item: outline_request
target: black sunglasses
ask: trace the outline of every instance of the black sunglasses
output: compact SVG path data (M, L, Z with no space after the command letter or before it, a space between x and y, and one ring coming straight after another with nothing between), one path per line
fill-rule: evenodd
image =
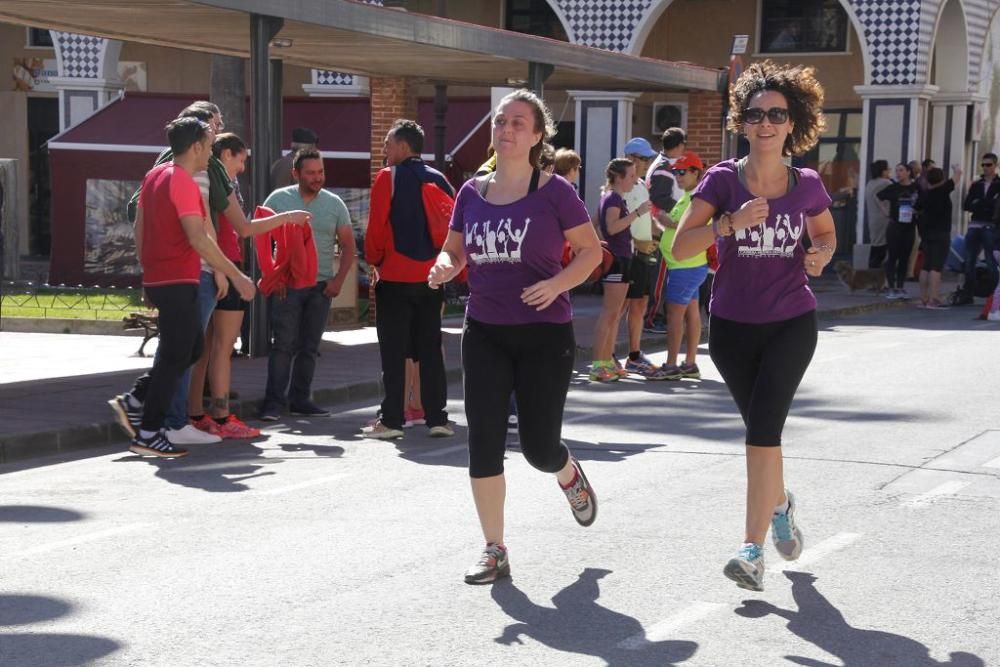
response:
M766 110L758 107L751 107L744 110L744 122L751 124L758 124L762 123L765 117L773 124L783 124L788 121L789 113L787 108L775 107Z
M682 169L673 169L673 174L680 176L684 176L687 172L688 174L689 169L685 168L680 168Z
M981 168L991 168L996 166L996 164L991 162L985 162L981 163Z

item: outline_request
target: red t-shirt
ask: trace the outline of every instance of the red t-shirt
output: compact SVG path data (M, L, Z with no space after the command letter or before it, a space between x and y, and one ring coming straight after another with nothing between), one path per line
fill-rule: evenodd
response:
M221 251L228 259L236 264L241 262L242 256L238 234L227 218L224 213L219 213L218 220L217 241Z
M198 284L200 276L200 257L191 245L180 221L182 217L192 215L204 217L206 213L199 187L188 173L170 161L152 168L144 178L139 204L143 214L143 242L140 254L144 274L143 286L154 286L185 283Z

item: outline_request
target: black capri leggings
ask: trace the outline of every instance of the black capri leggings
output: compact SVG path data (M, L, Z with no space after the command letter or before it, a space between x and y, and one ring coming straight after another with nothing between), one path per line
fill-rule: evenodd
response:
M547 323L519 325L502 325L486 324L467 318L462 341L462 359L464 374L465 407L469 432L469 471L472 478L492 477L503 473L507 425L511 392L516 398L521 449L528 462L537 469L552 473L559 472L566 464L570 453L561 440L562 415L575 359L575 341L572 323L559 324Z
M780 446L783 427L797 388L812 358L817 342L817 322L815 310L791 319L766 324L750 324L726 320L715 315L711 316L709 342L710 356L726 383L739 409L746 427L746 444L757 446Z

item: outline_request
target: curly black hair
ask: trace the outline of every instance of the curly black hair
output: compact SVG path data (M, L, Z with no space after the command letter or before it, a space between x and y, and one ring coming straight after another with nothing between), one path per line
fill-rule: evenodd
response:
M786 99L793 128L783 147L783 156L803 155L815 145L826 126L823 110L824 90L816 78L816 68L803 66L782 66L770 60L750 64L730 88L730 106L728 129L738 133L745 122L744 115L753 96L764 91L774 91L782 94Z

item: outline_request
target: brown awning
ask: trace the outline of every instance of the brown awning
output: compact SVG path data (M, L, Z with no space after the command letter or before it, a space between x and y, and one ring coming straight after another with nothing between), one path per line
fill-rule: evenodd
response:
M564 89L641 91L722 90L723 74L711 68L638 57L446 19L343 0L0 0L0 21L190 50L249 57L251 12L285 19L279 38L291 40L291 46L271 49L271 55L295 65L373 76L403 76L466 85L503 86L527 80L530 62L552 65L556 69L545 84L547 88Z

